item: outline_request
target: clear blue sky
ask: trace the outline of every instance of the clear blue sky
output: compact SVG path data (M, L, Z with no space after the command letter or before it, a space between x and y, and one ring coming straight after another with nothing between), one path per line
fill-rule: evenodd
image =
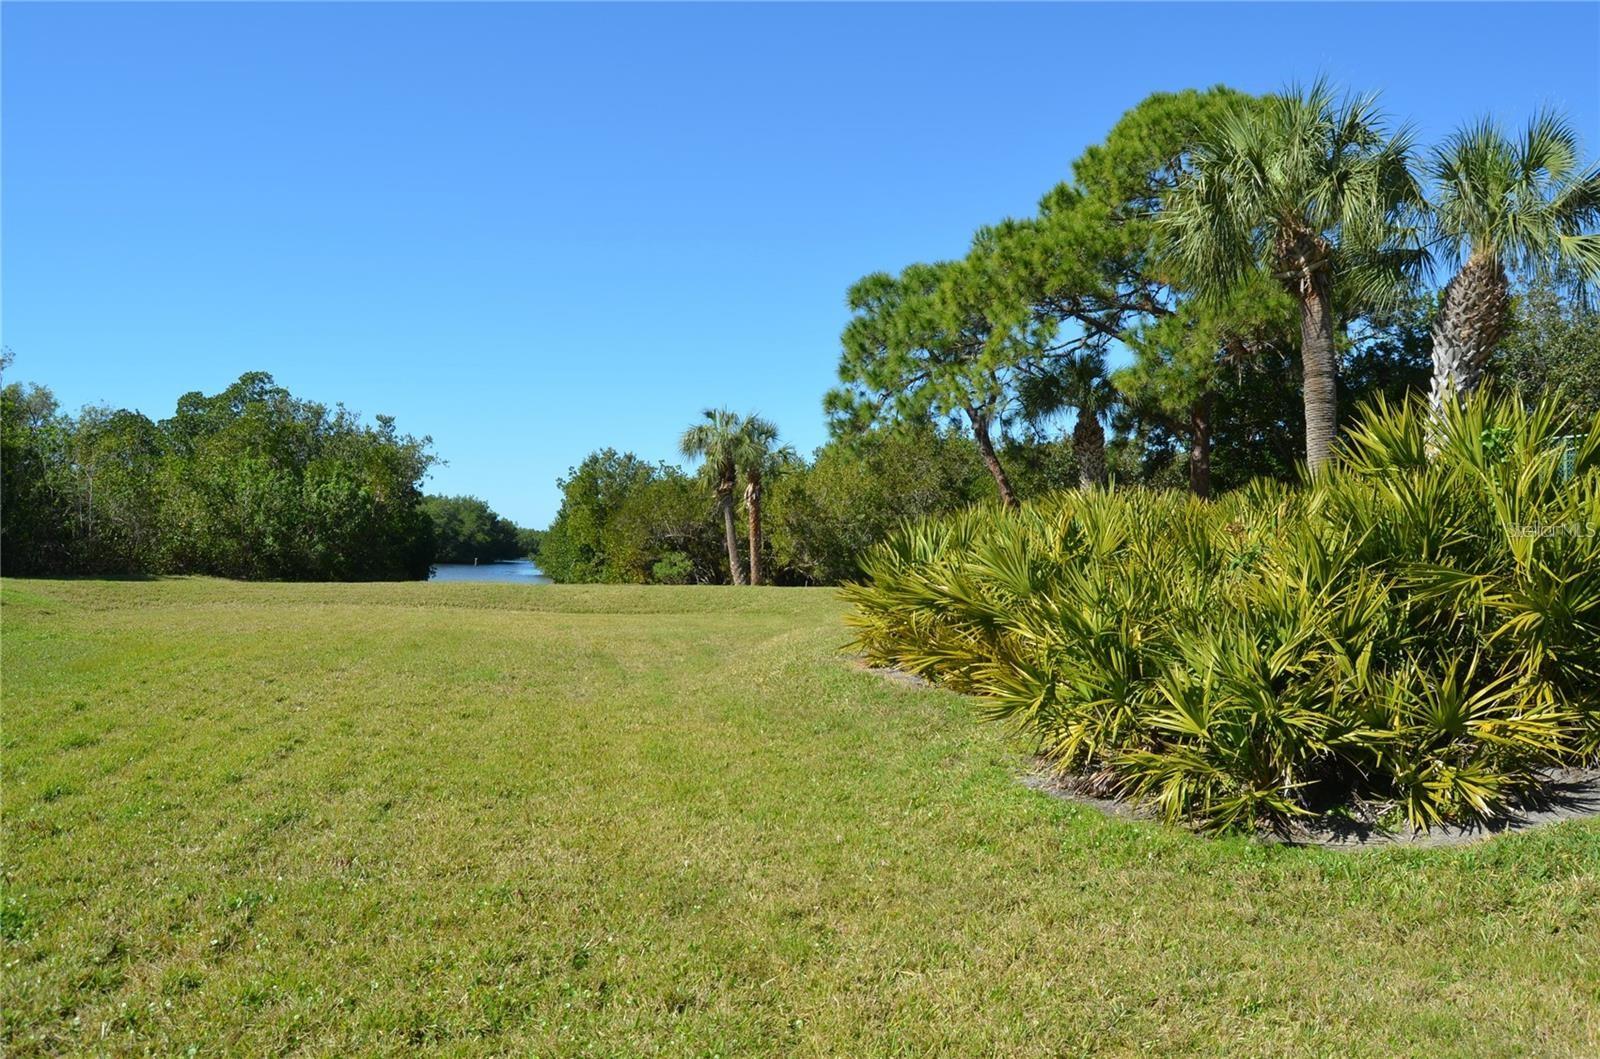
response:
M657 6L208 4L6 5L3 9L3 341L17 353L16 376L49 384L68 408L100 401L165 416L184 390L217 391L245 370L266 369L297 394L396 415L403 430L431 434L444 459L429 488L476 494L523 524L544 525L559 503L554 479L592 449L607 445L672 459L676 434L708 403L766 413L803 452L825 440L819 398L833 382L845 287L864 272L961 254L975 226L1030 210L1082 149L1149 92L1220 83L1260 92L1325 73L1346 86L1381 90L1388 107L1432 138L1485 111L1517 122L1546 102L1564 109L1600 150L1600 5Z

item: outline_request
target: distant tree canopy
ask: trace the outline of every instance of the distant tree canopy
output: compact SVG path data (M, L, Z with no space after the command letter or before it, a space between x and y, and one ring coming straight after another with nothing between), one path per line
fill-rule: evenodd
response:
M955 430L909 423L866 430L830 440L807 461L791 456L770 467L762 490L765 529L759 544L766 582L783 585L833 583L856 576L859 553L906 519L954 511L975 503L997 501L999 493L975 442ZM593 453L561 480L564 503L539 548L540 569L557 581L724 583L732 581L715 476L696 475L609 449ZM1075 483L1077 470L1069 445L1057 439L1009 439L1001 452L1019 485L1039 492ZM751 493L729 498L747 518ZM1130 465L1118 470L1131 476L1137 469Z
M541 570L556 581L638 583L661 579L655 571L659 563L676 583L724 582L730 575L716 511L716 499L705 481L668 465L649 463L632 454L608 449L593 453L558 482L563 494L562 506L539 545L537 560Z
M431 521L434 538L434 561L442 563L469 563L521 558L531 555L533 550L516 525L493 511L486 502L475 497L429 495L422 502L422 509Z
M973 503L998 500L997 487L973 439L951 430L906 424L899 428L879 429L832 441L817 450L811 462L776 479L768 493L768 561L777 583L828 584L858 576L857 560L864 550L908 519L958 510ZM1020 487L1034 485L1031 471L1045 460L1029 460L1018 451L1002 453ZM1019 443L1014 450L1033 450Z
M254 371L216 395L189 392L179 399L174 416L156 423L138 412L91 407L74 417L62 413L49 389L12 382L0 389L0 465L4 469L0 511L0 568L7 574L199 573L246 579L341 580L423 579L433 558L433 530L421 503L420 483L434 460L428 439L399 434L391 417L379 416L371 427L351 411L293 397L266 373Z

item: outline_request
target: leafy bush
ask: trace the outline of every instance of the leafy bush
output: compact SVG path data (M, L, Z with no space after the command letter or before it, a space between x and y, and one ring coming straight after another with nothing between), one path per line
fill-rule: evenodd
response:
M1510 332L1494 351L1488 373L1527 394L1552 395L1577 416L1584 417L1600 414L1600 309L1589 299L1564 297L1560 288L1548 279L1538 279L1516 298Z
M810 465L793 469L776 479L766 490L768 569L777 583L833 584L857 575L859 557L908 518L949 513L996 494L992 480L983 466L975 444L969 438L928 428L904 428L896 430L876 430L832 441L818 450ZM1007 452L1007 459L1022 462L1015 452Z
M679 550L667 553L652 565L652 576L655 581L662 584L688 584L694 572L694 564L688 555Z
M690 564L682 583L726 581L726 561L718 522L714 519L715 500L702 481L670 466L649 463L632 454L606 449L591 454L557 483L563 491L562 507L539 543L537 561L541 570L557 582L646 583L656 578L655 565L670 556L684 556Z
M1377 814L1396 808L1418 828L1479 818L1514 805L1536 787L1542 767L1593 761L1600 752L1600 420L1576 427L1547 403L1531 408L1479 398L1430 427L1423 407L1377 402L1352 429L1333 468L1302 489L1260 482L1209 505L1182 495L1136 491L1055 495L1009 513L986 507L908 526L867 554L864 580L845 589L859 646L869 657L980 695L989 716L1012 720L1032 734L1054 766L1205 828L1277 826L1338 808Z

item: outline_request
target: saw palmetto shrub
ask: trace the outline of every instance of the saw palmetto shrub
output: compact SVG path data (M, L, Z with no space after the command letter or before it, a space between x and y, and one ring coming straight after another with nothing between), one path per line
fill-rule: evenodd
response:
M1510 809L1536 793L1545 769L1594 763L1600 754L1600 421L1574 425L1548 404L1532 408L1477 397L1435 422L1417 405L1371 407L1345 439L1334 465L1304 488L1256 485L1208 504L1174 492L1104 491L1050 496L1011 512L991 508L909 525L863 557L863 579L845 588L858 646L869 658L978 695L988 715L1012 720L1037 739L1041 754L1084 785L1154 804L1168 818L1207 828L1289 826L1321 814L1403 815L1415 827L1464 822Z

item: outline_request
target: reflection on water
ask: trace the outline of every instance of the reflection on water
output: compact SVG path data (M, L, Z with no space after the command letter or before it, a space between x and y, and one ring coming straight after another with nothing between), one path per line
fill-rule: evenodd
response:
M477 564L434 564L430 581L457 581L498 582L528 584L548 584L552 581L540 572L531 561L523 559L490 562Z

